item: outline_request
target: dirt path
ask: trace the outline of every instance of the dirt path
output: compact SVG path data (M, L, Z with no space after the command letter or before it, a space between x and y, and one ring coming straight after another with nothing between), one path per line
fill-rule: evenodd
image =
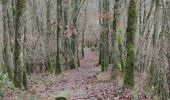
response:
M96 66L98 61L97 59L98 57L96 52L92 51L89 49L85 49L85 58L81 60L81 67L78 68L73 70L69 70L65 72L61 76L56 78L56 76L54 75L35 75L28 77L30 78L29 83L29 89L23 92L23 91L9 90L6 94L4 99L7 100L19 100L16 98L22 98L25 100L32 98L31 100L53 100L57 93L61 92L62 91L69 91L71 100L130 100L127 90L126 92L119 88L115 82L113 81L106 82L98 81L97 78L99 73L101 73L100 68L101 67Z

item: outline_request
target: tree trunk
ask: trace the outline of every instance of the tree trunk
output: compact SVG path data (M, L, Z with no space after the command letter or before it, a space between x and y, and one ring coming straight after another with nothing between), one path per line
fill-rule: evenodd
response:
M10 48L9 39L9 34L7 26L8 26L7 23L8 25L7 20L7 1L6 0L2 0L2 4L3 18L3 45L4 43L3 53L4 67L7 67L7 70L9 79L13 79L13 72L11 64L11 58L10 60L11 56Z
M24 26L23 28L24 20L24 13L26 5L26 0L16 0L16 11L14 12L17 12L15 18L16 23L15 24L15 41L14 56L14 61L15 65L14 63L15 68L14 71L14 83L15 87L22 88L23 88L23 79L24 81L23 76L24 61L23 54L23 38L24 34L23 30Z
M169 8L165 11L167 11L166 14L167 14L167 18L163 20L166 20L167 25L166 23L167 27L167 31L168 33L167 32L168 44L168 62L169 66L168 66L166 75L167 77L168 88L169 92L168 90L169 94L168 93L170 99L170 25L169 27L170 23L170 1L166 1L166 8L164 10L167 8ZM167 19L168 19L168 20L167 21Z
M64 2L63 6L64 10L64 17L63 15L64 20L64 24L63 29L64 27L64 32L65 34L63 34L64 44L63 42L64 46L63 44L64 48L64 50L63 55L65 60L64 64L65 62L64 66L65 64L65 69L68 69L69 67L69 62L68 64L69 60L69 48L70 50L69 45L70 45L69 42L69 38L67 37L67 33L69 30L69 17L68 19L69 15L69 8L70 4L69 6L69 1L65 2ZM66 34L66 36L64 35Z
M155 25L154 23L154 28L153 39L152 37L153 41L152 39L153 45L153 50L152 55L153 53L152 57L150 69L150 85L154 86L154 88L157 84L157 86L159 85L158 80L159 75L158 71L159 69L156 63L157 62L156 57L157 59L158 51L157 53L158 49L158 40L160 32L161 26L160 28L160 23L158 19L159 19L161 14L160 11L160 0L156 0L155 3L156 3L155 14L154 19Z
M27 79L27 72L26 67L28 63L27 60L26 46L27 37L26 36L27 30L27 25L26 27L27 23L26 19L27 20L25 15L25 19L24 23L25 21L24 26L24 38L23 42L24 40L23 49L23 58L24 62L23 73L23 85L25 88L26 90L28 88Z
M102 43L101 45L102 36L101 38L102 34L101 30L102 22L102 17L101 19L102 11L102 2L103 1L99 0L99 8L98 6L99 12L99 17L100 31L100 35L99 48L99 62L98 63L100 66L101 62L101 47Z
M102 3L102 7L103 7L102 11L103 9L102 14L104 16L102 20L103 20L102 29L102 34L101 38L102 36L101 43L101 63L102 71L107 71L107 67L109 63L109 54L108 56L109 52L109 37L108 39L109 35L109 19L107 18L109 13L109 0L103 0Z
M127 52L126 65L125 69L124 84L130 86L132 88L133 88L135 83L134 82L134 71L136 56L135 38L136 33L137 19L137 10L136 8L137 4L137 0L130 0L129 4L128 15L127 31L127 42L126 40Z
M75 55L77 55L76 51L78 50L76 49L77 45L76 42L77 38L76 40L77 36L72 34L71 39L71 41L70 50L71 48L70 52L71 56L70 54L70 68L72 69L76 68L77 65L76 64L76 60L80 59L76 57L78 56ZM77 28L77 19L78 5L78 1L77 0L73 0L71 1L72 11L72 28L71 26L72 29L70 30L74 31L72 30ZM77 62L78 65L79 62Z
M119 30L119 0L116 0L115 2L114 9L114 13L113 17L114 15L113 24L113 34L112 39L113 49L112 53L113 52L112 54L113 58L111 59L113 59L112 63L117 66L119 62L119 56L118 58L119 54L118 40Z
M50 54L51 50L50 44L51 30L51 13L50 15L51 9L51 0L48 0L47 5L47 10L46 8L47 12L46 15L47 13L46 18L47 18L46 21L47 28L46 32L47 30L46 35L46 41L45 39L46 43L45 46L46 44L45 50L46 48L46 60L47 66L46 66L48 71L51 72L53 71L53 67L51 59L51 52Z
M60 45L60 41L61 29L61 25L62 21L61 23L62 19L62 0L57 0L57 50L56 63L55 73L58 74L60 74L62 71L60 60L60 46L59 48Z
M84 58L84 35L86 30L87 18L87 3L84 10L84 15L85 13L84 18L84 23L82 35L82 41L81 48L82 58Z

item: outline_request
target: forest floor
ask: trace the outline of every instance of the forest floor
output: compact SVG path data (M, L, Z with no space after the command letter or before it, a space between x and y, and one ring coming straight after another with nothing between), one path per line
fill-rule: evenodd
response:
M56 77L54 74L37 74L29 75L28 78L29 79L28 86L28 90L23 91L18 89L12 88L8 88L4 95L4 100L54 100L54 99L57 95L59 93L63 90L63 93L69 94L69 100L132 100L132 98L131 93L129 89L122 89L117 82L113 79L111 80L106 78L112 73L108 72L102 74L100 66L96 66L98 61L97 59L99 54L95 51L91 51L91 49L85 49L85 58L81 60L81 67L80 67L76 69L64 71L61 75ZM101 78L103 77L104 79Z

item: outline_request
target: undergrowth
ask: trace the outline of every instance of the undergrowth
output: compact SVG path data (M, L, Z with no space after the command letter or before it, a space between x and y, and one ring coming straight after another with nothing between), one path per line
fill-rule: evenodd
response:
M5 87L9 86L13 86L10 84L13 83L9 80L8 75L9 74L6 74L0 73L0 88L1 86L0 91L0 100L3 98L3 94L4 94Z

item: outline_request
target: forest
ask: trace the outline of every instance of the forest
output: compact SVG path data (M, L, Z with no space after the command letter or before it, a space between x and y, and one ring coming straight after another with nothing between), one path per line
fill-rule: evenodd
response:
M0 0L0 100L170 100L170 0Z

